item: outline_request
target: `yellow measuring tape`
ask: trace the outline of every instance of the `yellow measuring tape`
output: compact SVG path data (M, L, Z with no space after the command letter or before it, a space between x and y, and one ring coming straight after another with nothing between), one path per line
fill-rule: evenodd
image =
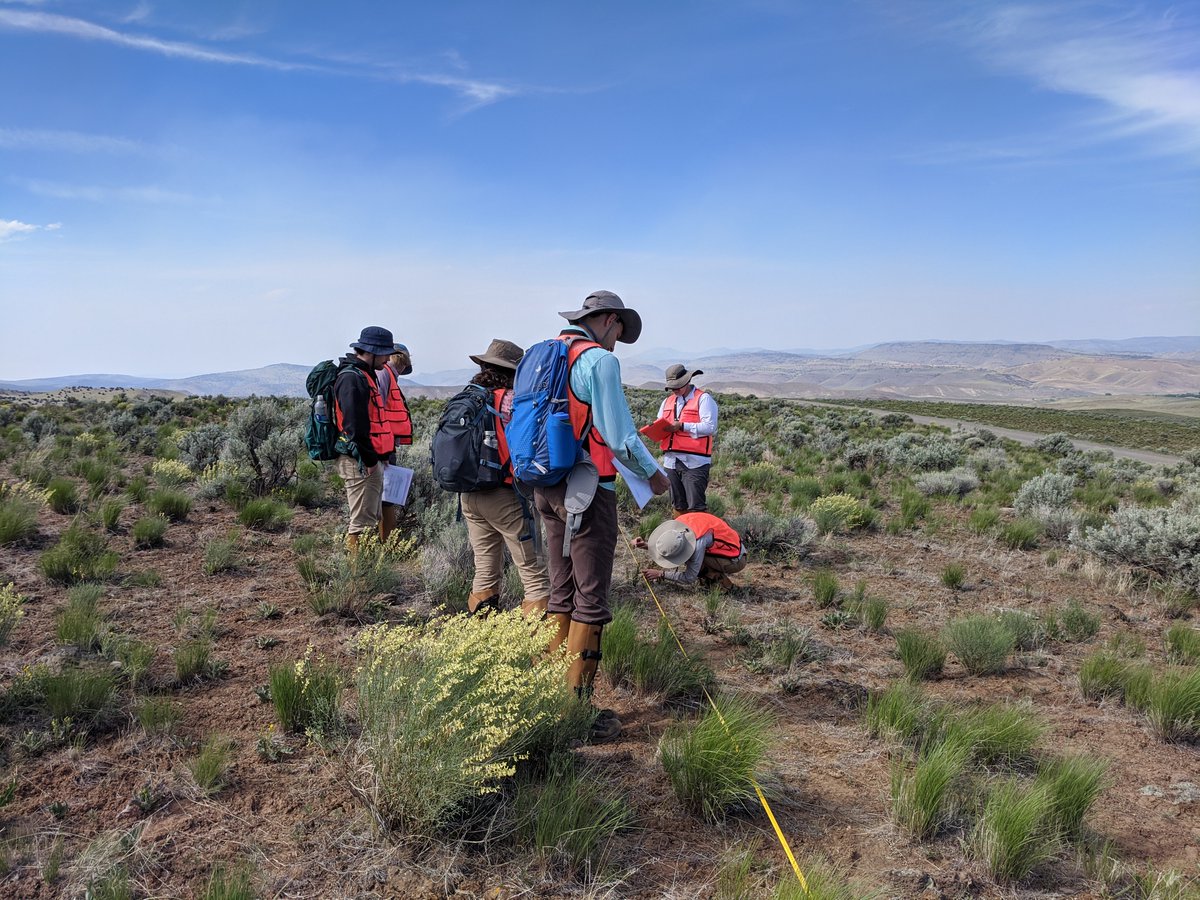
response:
M809 890L807 881L779 824L759 784L751 774L750 781L759 800L774 830L776 836L803 890L807 894ZM646 585L662 618L682 655L690 661L690 657L679 638L662 604L656 594L651 583L639 569L643 581ZM729 735L729 727L710 693L704 687L703 692L718 719ZM620 530L631 555L636 562L637 557L632 543L623 525Z

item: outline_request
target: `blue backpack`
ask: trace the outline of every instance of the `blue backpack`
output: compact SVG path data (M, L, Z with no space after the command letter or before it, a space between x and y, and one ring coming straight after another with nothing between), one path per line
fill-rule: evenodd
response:
M525 484L544 487L557 484L565 479L582 455L581 440L575 437L569 414L568 387L570 340L550 339L541 342L526 351L518 365L515 376L512 415L506 430L514 478Z

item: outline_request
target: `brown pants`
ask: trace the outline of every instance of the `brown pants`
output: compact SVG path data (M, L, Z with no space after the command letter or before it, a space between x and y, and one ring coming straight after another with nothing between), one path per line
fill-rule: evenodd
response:
M535 504L545 523L546 542L551 588L548 613L568 613L573 621L595 625L607 624L612 618L608 603L618 532L616 493L601 486L597 491L591 505L583 515L580 528L571 541L569 558L561 556L568 515L563 504L566 486L564 482L551 487L535 489Z
M522 579L525 599L546 599L550 594L546 566L537 560L532 540L520 541L525 524L519 499L510 487L504 486L491 490L460 494L461 506L474 556L475 572L471 593L488 595L499 593L503 581L504 549L506 545Z
M716 556L710 553L706 553L703 559L701 570L701 574L728 575L735 574L745 569L748 559L748 555L744 552L735 558Z

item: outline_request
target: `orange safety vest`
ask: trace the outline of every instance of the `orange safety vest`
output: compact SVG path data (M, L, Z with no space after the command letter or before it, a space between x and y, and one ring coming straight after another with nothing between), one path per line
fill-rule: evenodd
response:
M496 418L497 423L496 429L499 457L504 474L504 483L510 486L513 482L511 463L511 455L505 431L506 421L502 415ZM501 388L493 390L493 405L495 410L503 412L503 401L508 389Z
M389 392L384 409L384 418L394 436L394 442L396 446L412 444L412 422L405 398L398 384L398 374L394 366L389 361L386 365L391 376L389 383Z
M582 336L571 333L560 334L558 339L569 342L567 379L568 385L568 403L569 415L576 439L581 440L583 447L589 454L598 471L600 481L614 481L617 474L613 461L613 454L592 422L591 405L578 398L571 387L570 380L571 369L583 352L601 345Z
M713 544L705 553L724 558L738 558L742 551L741 539L737 532L722 519L706 512L690 512L678 516L676 520L688 526L698 539L711 532L713 533Z
M712 435L700 436L693 436L686 431L669 433L660 443L660 448L664 451L674 451L711 457L713 440ZM678 420L684 423L700 423L699 405L700 399L704 392L699 389L694 389L691 395L685 402ZM676 397L672 395L665 399L660 411L660 417L672 423L676 421Z
M369 375L356 365L352 369L367 382L369 390L368 413L370 428L370 443L376 454L382 457L394 451L395 437L389 425L385 420L381 393L374 377ZM339 433L344 433L344 423L342 411L335 398L335 409L336 423Z

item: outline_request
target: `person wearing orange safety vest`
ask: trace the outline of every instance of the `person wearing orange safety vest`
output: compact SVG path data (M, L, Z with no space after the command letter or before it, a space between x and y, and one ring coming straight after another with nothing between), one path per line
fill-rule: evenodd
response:
M493 417L497 451L503 474L503 485L490 489L459 493L460 503L474 557L475 569L467 610L473 614L499 608L500 592L504 575L504 550L506 546L522 580L524 596L521 607L525 613L541 617L546 611L550 595L550 587L545 560L539 559L527 527L526 507L514 488L510 453L505 428L511 417L514 373L524 351L513 342L493 338L485 354L469 356L481 370L470 382L491 391L490 407L500 415Z
M642 325L639 313L626 307L620 297L610 291L598 291L585 298L581 309L558 313L571 324L558 337L569 342L568 406L572 425L600 475L600 482L564 555L556 549L564 547L570 514L566 504L568 479L556 485L534 488L534 503L545 524L551 589L547 615L557 624L557 633L550 645L553 650L565 642L573 659L567 681L581 698L590 698L599 661L603 626L612 619L608 597L618 534L614 457L635 475L647 479L654 494L666 493L670 483L642 441L634 425L622 387L619 360L611 353L618 341L632 345L639 337ZM620 734L621 720L610 710L601 710L591 730L592 741L610 740Z
M718 416L717 404L710 394L695 387L691 380L702 373L701 369L689 370L679 363L666 369L665 388L669 393L660 407L659 419L668 423L671 430L659 443L664 453L662 463L668 474L671 486L672 503L676 517L685 512L705 511L713 443L717 428Z
M378 326L370 326L363 329L357 342L350 344L352 351L342 359L334 385L334 416L338 431L336 468L344 483L350 512L350 519L347 531L347 543L352 551L356 550L361 532L377 527L381 513L384 460L394 447L394 434L384 418L382 399L374 373L385 364L394 346L391 331Z
M705 512L690 512L663 523L646 539L635 539L635 547L648 548L653 560L663 569L647 568L642 573L650 581L662 579L682 584L692 584L699 579L728 588L735 586L728 576L743 570L747 563L746 549L738 533L723 519Z
M383 403L383 416L394 437L393 449L386 455L386 464L396 465L396 449L412 444L412 422L405 398L399 384L399 378L412 372L411 358L407 346L397 343L385 366L378 370L376 377ZM400 509L395 505L384 501L382 507L379 529L381 541L386 542L396 526Z

